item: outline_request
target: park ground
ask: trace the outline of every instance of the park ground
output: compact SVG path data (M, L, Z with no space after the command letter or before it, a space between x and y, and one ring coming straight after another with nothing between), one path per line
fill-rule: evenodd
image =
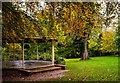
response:
M116 56L103 56L105 57L101 56L103 57L91 57L90 60L83 60L85 61L80 60L80 58L65 59L66 63L66 70L68 70L67 72L65 71L60 70L56 71L48 72L40 74L42 73L38 73L30 76L26 76L22 74L21 74L18 72L11 72L11 75L7 75L5 78L3 75L3 81L11 81L9 80L14 81L118 81L119 76L118 75L118 57Z
M118 81L118 57L114 56L105 56L103 57L93 57L89 60L82 61L81 62L79 58L75 59L66 59L67 70L71 70L70 71L66 73L66 75L62 78L57 80L63 80L68 81L66 80L75 81Z

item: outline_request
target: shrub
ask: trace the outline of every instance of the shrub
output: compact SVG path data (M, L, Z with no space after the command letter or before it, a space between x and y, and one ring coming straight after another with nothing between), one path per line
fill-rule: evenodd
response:
M55 63L58 64L64 64L65 66L65 61L63 57L61 57L56 54L55 57Z
M40 55L39 58L40 60L44 60L51 61L51 55L48 53L44 53Z
M41 60L51 61L52 60L51 56L52 55L48 53L44 53L40 55L39 58ZM55 63L58 64L65 64L65 62L64 58L61 57L56 54L55 55Z

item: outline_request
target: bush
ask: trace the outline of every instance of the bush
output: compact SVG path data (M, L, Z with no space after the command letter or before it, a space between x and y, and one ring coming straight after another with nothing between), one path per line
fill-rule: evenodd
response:
M51 56L52 55L48 53L44 53L40 55L39 58L40 60L51 61L52 60ZM56 54L55 55L55 64L65 64L65 62L64 58L61 57Z
M116 55L118 54L118 51L108 52L97 50L90 50L90 56L92 57L103 56Z
M102 52L98 50L90 50L90 56L92 57L101 56L102 54Z
M12 50L5 47L3 47L2 50L2 55L0 59L0 60L4 61L8 61L19 60L21 59L21 54L17 53L15 48L15 52ZM2 59L1 60L1 58L2 58Z
M51 58L51 54L47 53L44 53L40 55L39 58L40 60L44 60L51 61L52 59Z
M65 61L63 57L61 57L56 54L55 57L55 63L57 64L61 64L65 65Z

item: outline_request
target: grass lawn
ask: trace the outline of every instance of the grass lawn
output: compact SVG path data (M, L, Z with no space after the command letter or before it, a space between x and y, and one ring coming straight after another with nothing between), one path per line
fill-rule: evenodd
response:
M65 76L59 79L55 79L58 81L118 81L118 57L112 56L105 56L103 57L91 57L91 59L90 60L80 61L80 59L79 58L67 59L66 60L66 67L67 65L66 69L71 71L66 72Z

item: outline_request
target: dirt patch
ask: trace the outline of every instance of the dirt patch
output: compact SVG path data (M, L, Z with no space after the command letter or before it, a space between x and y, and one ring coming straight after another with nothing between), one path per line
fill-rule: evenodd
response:
M11 70L5 70L4 72L3 70L2 77L3 81L46 81L53 80L57 78L61 78L61 77L65 76L65 72L68 70L56 70L42 73L38 73L27 76L23 73L19 72L21 71L13 70L15 71Z

